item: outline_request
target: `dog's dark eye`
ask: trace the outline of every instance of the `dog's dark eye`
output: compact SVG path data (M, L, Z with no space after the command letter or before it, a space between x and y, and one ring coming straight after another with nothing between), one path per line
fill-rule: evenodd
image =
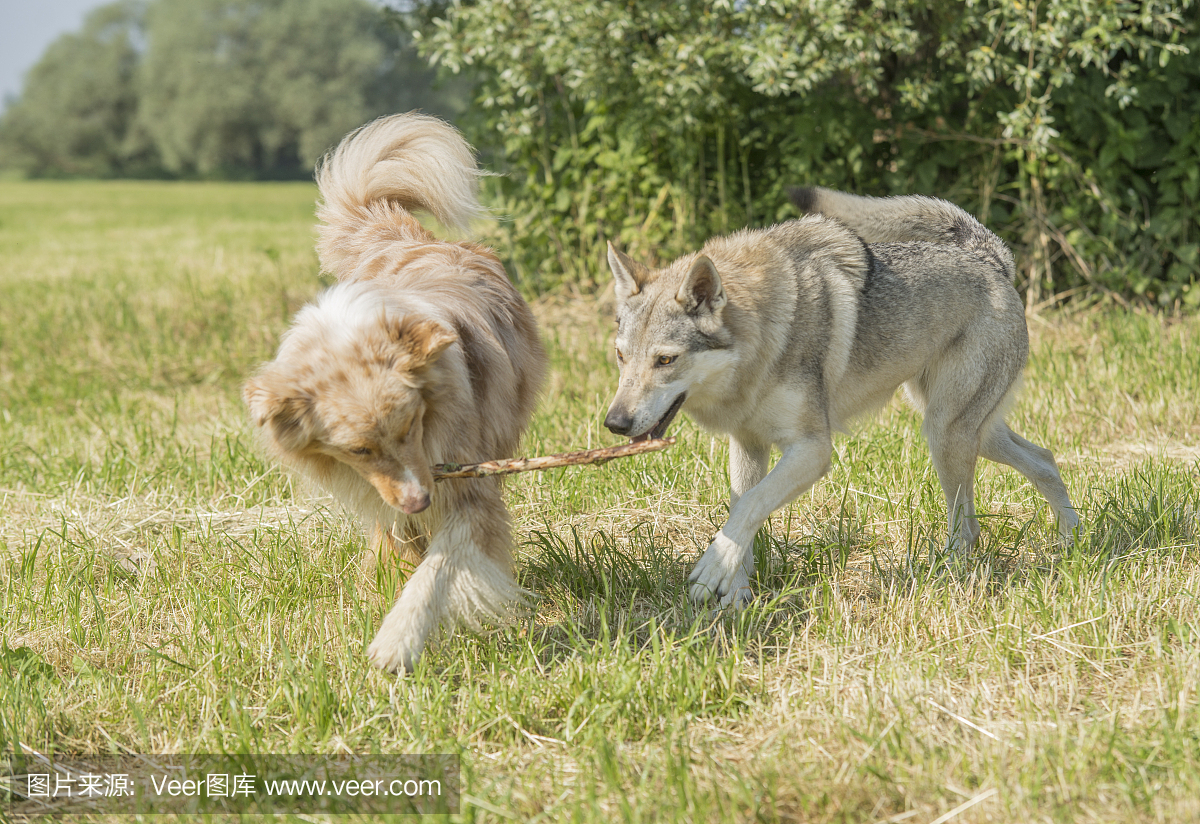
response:
M678 356L674 355L662 355L657 358L657 365L662 366L666 366L675 362Z
M351 455L360 456L369 456L373 454L373 450L369 447L357 447L349 450Z

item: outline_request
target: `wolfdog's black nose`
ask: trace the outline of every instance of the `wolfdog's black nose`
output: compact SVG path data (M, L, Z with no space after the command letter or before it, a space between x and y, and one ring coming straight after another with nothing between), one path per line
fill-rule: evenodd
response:
M611 408L607 414L604 424L609 430L618 435L627 435L630 430L632 423L632 417L627 411Z

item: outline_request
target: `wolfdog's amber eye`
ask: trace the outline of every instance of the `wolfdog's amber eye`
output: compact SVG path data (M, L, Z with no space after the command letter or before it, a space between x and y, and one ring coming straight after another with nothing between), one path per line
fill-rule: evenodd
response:
M618 361L621 362L624 360L623 355L620 349L616 349L616 356Z
M672 364L678 357L674 355L662 355L657 358L657 365L662 366L666 366Z

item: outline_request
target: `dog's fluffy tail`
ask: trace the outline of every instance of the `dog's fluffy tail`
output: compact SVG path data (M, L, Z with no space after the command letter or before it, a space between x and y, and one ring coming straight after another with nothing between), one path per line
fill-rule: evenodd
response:
M982 257L994 264L1011 281L1015 275L1015 264L1011 252L1002 240L962 209L946 201L930 197L912 195L879 198L859 196L818 187L797 187L789 190L789 197L798 208L807 213L818 213L838 219L868 243L907 242L921 242L958 246Z
M455 128L434 117L411 113L381 117L351 133L316 165L316 179L321 197L316 216L322 223L319 229L318 255L324 269L338 274L349 259L360 257L364 244L354 239L364 232L371 232L371 240L427 239L413 222L394 212L426 211L448 228L465 231L472 219L485 214L477 199L479 171L470 146ZM392 238L380 237L379 230L386 234L390 227Z

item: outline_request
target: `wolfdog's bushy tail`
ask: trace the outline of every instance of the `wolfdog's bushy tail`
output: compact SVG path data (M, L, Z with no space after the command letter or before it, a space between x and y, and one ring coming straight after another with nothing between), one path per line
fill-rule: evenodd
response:
M797 187L789 190L790 199L802 211L830 216L839 220L868 243L905 242L922 242L958 246L979 255L996 265L1010 281L1015 277L1015 266L1012 254L1004 242L962 209L946 201L930 197L912 195L877 198L854 195L818 187Z
M336 273L349 258L356 258L362 253L363 241L349 242L364 231L372 232L371 240L383 240L378 231L390 226L395 234L391 239L405 239L414 227L407 220L397 220L396 207L406 212L426 211L450 229L465 230L472 218L484 214L477 197L479 171L470 146L455 128L436 118L414 113L384 116L353 131L316 165L316 178L321 199L316 216L320 219L318 253L323 268Z

